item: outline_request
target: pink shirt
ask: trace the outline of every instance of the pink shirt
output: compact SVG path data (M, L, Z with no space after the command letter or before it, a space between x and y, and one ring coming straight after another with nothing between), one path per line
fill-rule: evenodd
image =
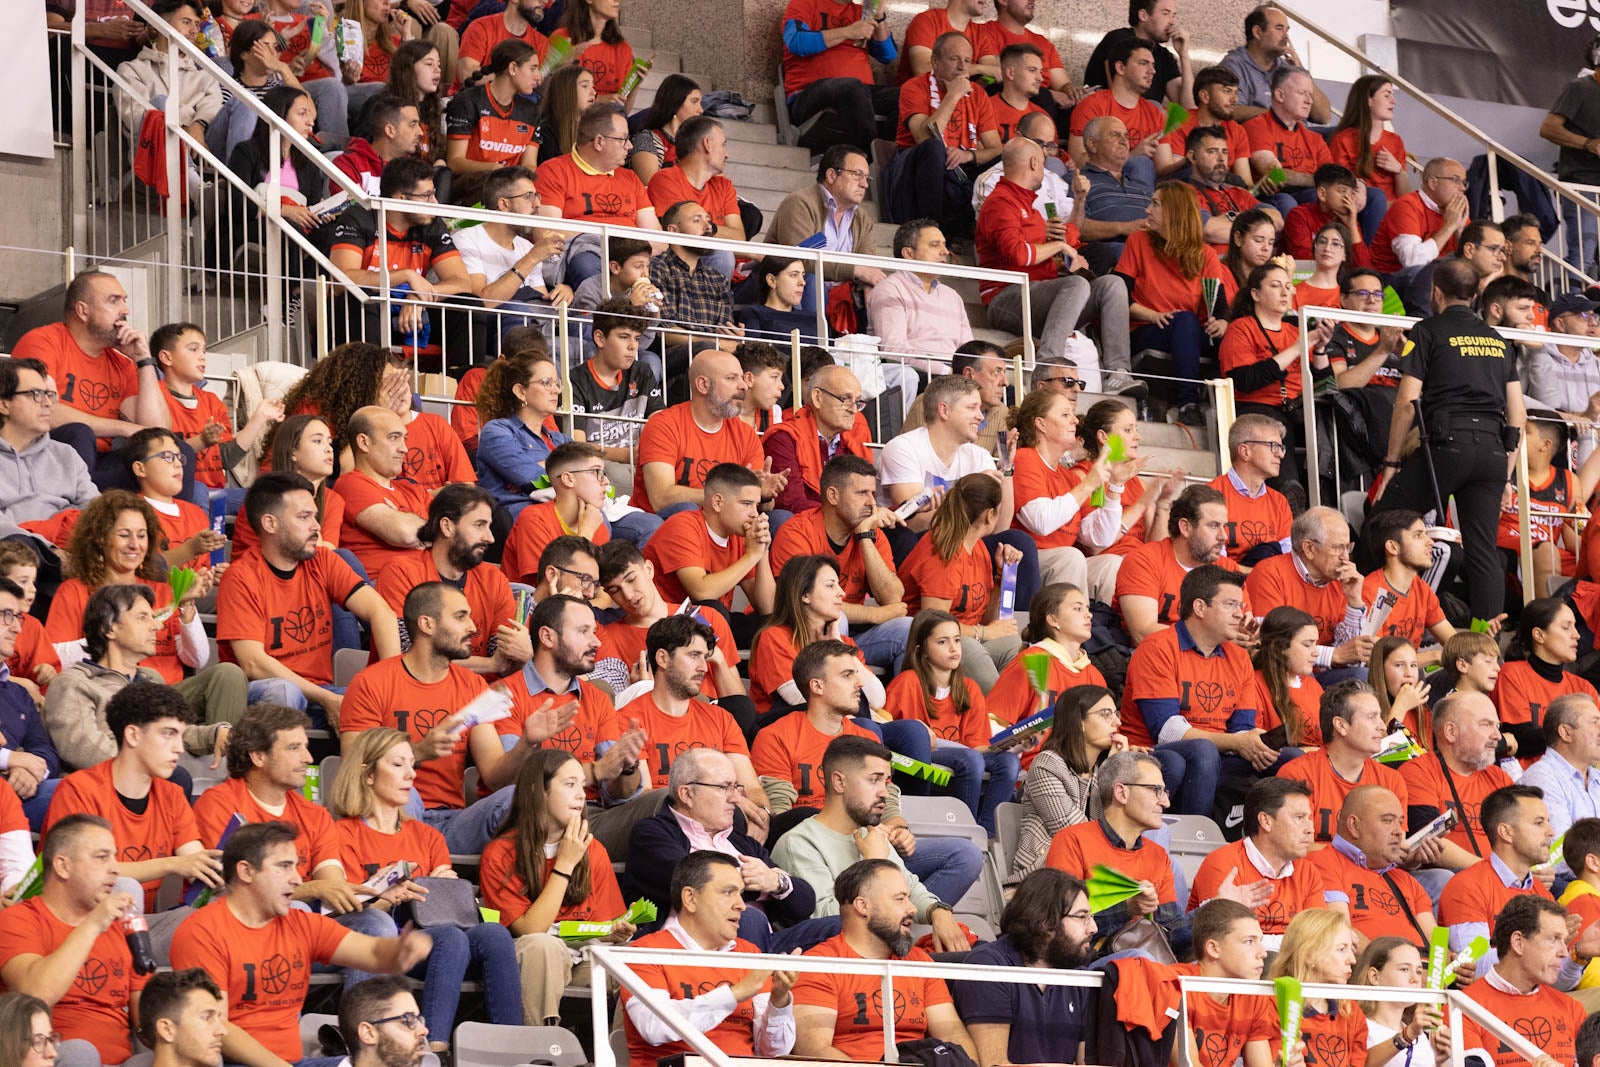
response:
M733 827L730 826L714 834L709 834L703 825L683 813L669 804L668 808L685 834L691 851L698 851L702 850L718 852L733 857L740 855L730 842Z
M880 351L893 354L925 354L948 358L961 345L972 339L973 335L963 300L953 288L941 281L936 281L931 291L924 288L922 279L911 271L899 271L891 274L868 292L867 303L874 334L880 337ZM905 362L931 371L931 361L911 359Z

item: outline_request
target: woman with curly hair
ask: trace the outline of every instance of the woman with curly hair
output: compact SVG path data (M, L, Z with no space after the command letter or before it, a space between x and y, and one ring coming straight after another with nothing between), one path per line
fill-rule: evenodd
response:
M1256 725L1270 734L1281 726L1285 740L1270 739L1267 744L1280 749L1286 745L1302 749L1321 748L1324 743L1320 728L1320 703L1323 689L1313 676L1318 638L1318 626L1311 614L1285 604L1269 611L1261 625L1259 646L1255 654L1258 717Z
M555 428L554 416L560 404L561 384L554 361L546 355L523 353L498 360L489 367L475 401L481 421L476 466L478 484L514 517L532 502L536 482L545 475L544 462L554 448L572 439ZM551 492L545 488L540 499L549 499Z
M499 920L516 938L516 953L521 973L524 1018L535 1025L556 1020L563 987L588 981L588 961L576 965L565 943L550 932L559 922L570 920L604 922L619 918L627 909L608 852L591 834L586 817L585 772L578 760L564 750L548 748L535 751L518 773L513 804L503 827L482 853L480 875L484 906L499 911ZM633 925L619 921L606 941L625 944L634 933Z
M360 342L352 342L336 346L314 364L308 373L297 382L283 398L284 411L289 415L311 415L319 417L333 430L336 456L343 458L342 450L347 445L342 436L351 416L361 407L372 405L391 406L381 394L386 369L393 363L397 365L389 350L379 345ZM268 433L264 449L271 454L278 434L282 432L285 424L281 424Z

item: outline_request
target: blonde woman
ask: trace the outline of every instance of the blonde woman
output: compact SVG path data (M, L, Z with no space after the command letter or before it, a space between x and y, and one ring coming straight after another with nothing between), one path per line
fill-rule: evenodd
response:
M1351 980L1357 958L1355 933L1343 914L1326 909L1307 909L1293 918L1284 934L1281 949L1268 970L1267 978L1292 976L1307 984L1346 984ZM1305 1002L1301 1033L1306 1052L1305 1061L1321 1067L1367 1067L1367 1016L1355 1001L1307 996ZM1282 1041L1274 1038L1272 1053L1275 1062L1281 1059Z

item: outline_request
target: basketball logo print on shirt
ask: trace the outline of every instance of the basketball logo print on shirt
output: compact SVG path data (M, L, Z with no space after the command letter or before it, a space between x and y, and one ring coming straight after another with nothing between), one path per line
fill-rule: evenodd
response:
M315 630L315 613L311 607L303 606L272 619L273 629L273 649L282 649L285 639L296 644L303 644L310 640Z
M1347 1043L1344 1037L1337 1034L1316 1033L1307 1036L1305 1061L1307 1065L1324 1065L1324 1067L1335 1067L1346 1062Z
M594 54L594 50L588 50L579 59L579 64L592 73L596 86L609 84L610 74L609 64L601 56Z
M625 206L625 200L619 193L595 193L592 198L594 213L606 215L621 215ZM588 200L588 194L584 197Z
M104 990L110 980L110 971L104 960L89 958L79 970L74 981L75 986L89 997L98 997Z
M99 413L105 410L111 399L111 389L103 382L91 381L77 381L75 391L78 405L92 413ZM66 401L67 395L63 394L62 399ZM69 387L68 393L74 391Z
M403 475L412 480L420 481L419 477L424 467L426 460L426 453L421 447L408 447L403 464Z
M907 1006L907 999L905 993L899 989L895 989L893 995L892 1005L896 1024L900 1024L904 1019ZM872 1009L879 1019L883 1019L883 998L882 989L874 991L871 997L872 1003Z
M549 740L552 747L577 755L584 748L585 735L574 721Z
M291 976L291 966L289 960L281 954L275 954L260 963L259 976L262 990L269 995L280 995L288 990Z

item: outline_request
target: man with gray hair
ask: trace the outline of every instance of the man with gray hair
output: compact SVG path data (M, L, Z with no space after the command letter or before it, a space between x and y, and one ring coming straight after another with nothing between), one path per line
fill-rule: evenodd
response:
M1278 476L1286 449L1282 424L1270 416L1253 412L1238 415L1228 433L1228 446L1232 463L1229 469L1208 484L1223 494L1228 513L1227 557L1244 566L1253 566L1271 557L1292 551L1292 512L1285 496L1266 482Z
M1372 650L1373 638L1362 633L1365 614L1363 595L1364 577L1351 561L1352 540L1348 523L1337 510L1327 507L1309 508L1293 521L1290 531L1290 552L1259 562L1244 583L1252 609L1260 618L1278 606L1291 606L1311 614L1318 627L1317 667L1321 670L1337 667L1352 667L1351 678L1362 674Z
M1600 707L1588 693L1567 693L1553 699L1544 710L1542 727L1547 746L1545 753L1524 771L1520 784L1542 788L1552 831L1561 836L1577 819L1600 817L1600 752ZM1571 876L1572 872L1562 856L1557 865L1558 875Z
M1130 134L1122 121L1114 116L1100 116L1088 122L1083 131L1085 163L1081 173L1088 179L1088 189L1084 196L1086 218L1081 227L1084 241L1088 243L1082 250L1092 269L1102 273L1109 272L1118 260L1127 236L1148 229L1146 213L1154 193L1153 172L1148 168L1128 168L1131 151Z
M1015 137L1002 152L1003 176L985 200L978 216L977 257L981 266L1027 273L1031 323L1023 323L1022 284L985 281L979 287L992 326L1019 334L1030 329L1039 339L1040 353L1063 356L1081 322L1098 321L1105 392L1119 392L1131 385L1127 286L1119 279L1107 277L1084 278L1087 263L1077 249L1087 233L1081 235L1076 207L1071 218L1048 219L1035 202L1045 176L1043 149L1033 140Z
M775 499L775 508L797 514L821 506L821 473L829 461L847 453L869 461L872 432L858 407L864 402L862 386L850 368L834 364L818 368L805 384L804 403L793 416L771 426L762 438L762 449L773 473L783 473L787 480Z

